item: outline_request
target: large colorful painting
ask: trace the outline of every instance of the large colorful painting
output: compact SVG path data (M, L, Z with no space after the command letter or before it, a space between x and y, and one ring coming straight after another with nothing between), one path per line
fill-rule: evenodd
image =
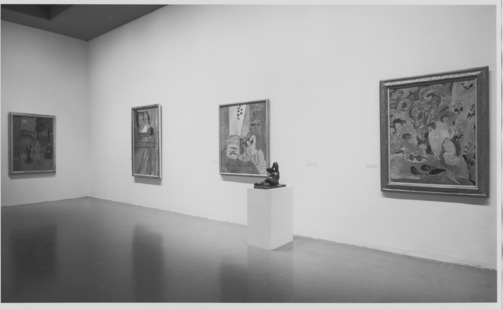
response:
M54 141L55 131L55 116L15 113L9 113L9 170L10 174L34 173L46 172L44 173L55 173L55 146Z
M149 177L161 179L161 144L162 140L161 138L162 130L161 107L158 103L154 105L144 106L132 108L132 164L133 176Z
M383 191L395 191L424 192L488 197L489 156L488 95L488 67L432 75L381 81L380 85L381 95L381 186Z
M220 127L219 140L220 160L220 174L229 175L257 176L262 177L267 175L266 169L269 164L269 100L256 101L223 105L219 106Z

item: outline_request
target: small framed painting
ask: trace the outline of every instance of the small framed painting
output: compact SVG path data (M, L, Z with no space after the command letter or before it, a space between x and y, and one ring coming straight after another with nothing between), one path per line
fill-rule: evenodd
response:
M161 172L162 168L161 164L162 152L162 125L161 106L157 104L132 108L132 176L147 177L161 179Z
M9 113L9 174L37 173L55 173L56 169L55 160L55 116L17 113Z
M269 139L269 100L261 100L257 101L219 105L219 153L220 161L219 166L221 175L232 175L266 177L267 173L266 169L269 165L269 156L270 152Z
M487 197L489 186L489 115L488 92L488 66L458 71L422 76L380 81L381 143L381 187L382 191L417 192Z

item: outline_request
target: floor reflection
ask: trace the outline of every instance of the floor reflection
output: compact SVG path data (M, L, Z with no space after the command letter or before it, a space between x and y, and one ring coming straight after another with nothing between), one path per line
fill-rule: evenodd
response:
M280 302L318 303L383 302L496 302L497 275L495 271L425 260L318 240L296 237L292 243L271 251L248 246L245 226L214 221L120 203L91 198L78 199L2 208L2 253L2 302L205 302L209 303Z
M291 250L292 244L271 251L246 245L246 264L240 264L236 262L240 259L231 258L223 259L221 267L221 280L220 284L221 288L221 302L263 302L267 303L282 302L290 302L294 299L293 278L293 256Z
M14 277L16 282L15 286L21 286L32 283L43 283L55 277L57 269L56 254L56 248L57 244L56 237L56 225L50 225L41 227L13 231L11 238L11 242L13 258L15 262L12 269L15 273Z
M165 288L164 254L163 249L163 238L161 234L152 231L143 226L136 225L134 229L134 233L132 246L133 266L133 273L135 292L135 298L137 302L162 302Z
M270 251L249 246L248 249L248 270L249 300L255 302L266 302L270 303L277 302L291 302L293 297L292 281L293 277L292 260L292 253L287 251L282 251L276 250Z
M35 297L32 291L37 289L54 283L57 276L58 267L57 256L57 226L54 224L44 226L19 229L12 230L10 236L10 245L6 252L9 252L9 258L6 262L10 261L9 267L2 267L3 273L3 277L8 278L7 286L11 289L10 293L4 294L3 300L9 301L8 295L15 295L16 298Z
M220 302L228 302L232 303L241 302L248 302L248 267L244 265L237 264L235 259L224 258L221 265L220 270L220 279L219 286L221 287L220 292Z

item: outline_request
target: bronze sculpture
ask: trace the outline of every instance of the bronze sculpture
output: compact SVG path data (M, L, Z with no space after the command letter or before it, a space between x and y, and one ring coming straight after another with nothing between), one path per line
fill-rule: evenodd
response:
M254 188L263 189L270 189L283 187L287 186L284 184L280 184L279 182L280 174L279 170L279 166L277 162L274 162L272 166L272 167L265 168L269 176L262 182L254 184Z

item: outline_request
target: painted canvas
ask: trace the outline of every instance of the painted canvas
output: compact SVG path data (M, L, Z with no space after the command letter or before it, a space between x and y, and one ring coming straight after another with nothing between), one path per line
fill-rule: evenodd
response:
M219 130L220 170L220 174L229 175L258 176L267 176L266 168L269 166L269 101L266 100L248 102L222 105L219 108L220 126Z
M488 183L488 114L487 67L404 79L381 81L381 131L383 142L381 147L382 161L382 189L386 191L407 191L487 196Z
M55 131L55 116L15 113L9 113L9 133L10 143L9 141L10 174L33 173L46 172L55 173L55 146L54 141Z
M161 112L161 107L159 104L151 105L132 108L132 164L133 176L149 177L161 179L161 153L162 149L161 144L162 125Z

